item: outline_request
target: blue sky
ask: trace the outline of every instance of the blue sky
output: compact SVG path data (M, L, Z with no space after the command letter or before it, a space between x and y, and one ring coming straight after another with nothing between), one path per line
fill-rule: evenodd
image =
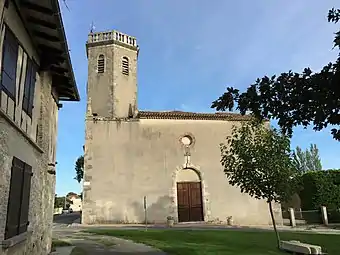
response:
M340 7L336 0L322 1L298 0L277 1L263 0L252 1L246 0L231 1L221 0L206 1L202 0L138 0L132 1L94 0L66 0L69 11L62 0L60 0L65 28L77 83L82 100L80 103L65 103L59 114L57 162L57 181L56 194L63 195L70 191L80 192L81 186L72 178L75 176L74 165L76 158L83 153L82 148L84 141L84 121L86 101L87 62L85 45L92 21L98 31L116 29L136 37L140 48L138 76L138 99L139 109L156 110L177 110L201 112L210 112L211 102L221 95L229 84L242 91L258 77L280 73L289 70L300 71L307 66L317 70L336 58L337 51L332 50L333 33L340 27L327 22L326 17L329 7ZM305 149L311 143L317 143L324 168L340 168L340 160L338 156L340 149L340 143L332 139L329 130L315 132L309 129L296 128L292 141L292 147L300 146Z

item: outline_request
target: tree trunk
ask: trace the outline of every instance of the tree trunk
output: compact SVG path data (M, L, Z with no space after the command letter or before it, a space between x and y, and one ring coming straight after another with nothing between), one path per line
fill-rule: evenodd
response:
M271 217L273 226L276 236L278 248L280 249L280 239L279 234L277 230L275 221L272 207L272 201L269 201L268 203Z

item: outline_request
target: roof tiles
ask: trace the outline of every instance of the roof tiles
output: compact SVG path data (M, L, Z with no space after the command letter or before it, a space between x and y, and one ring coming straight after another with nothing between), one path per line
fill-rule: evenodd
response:
M143 119L166 119L189 120L208 120L231 121L247 121L251 120L251 116L249 115L243 115L236 113L217 112L215 113L197 113L193 112L175 111L139 111L138 114L138 118Z

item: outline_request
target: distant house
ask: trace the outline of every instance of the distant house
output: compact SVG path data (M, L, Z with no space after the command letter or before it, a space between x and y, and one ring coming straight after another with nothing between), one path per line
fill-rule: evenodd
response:
M82 210L82 201L79 195L78 195L74 193L70 194L70 192L67 196L67 197L72 203L71 202L70 207L74 212L78 212Z
M79 97L70 60L69 52L63 27L58 0L47 1L35 0L18 1L10 0L0 0L0 172L0 246L0 254L24 254L45 255L49 253L51 246L53 212L55 192L55 179L56 149L58 109L62 106L60 101L78 101Z

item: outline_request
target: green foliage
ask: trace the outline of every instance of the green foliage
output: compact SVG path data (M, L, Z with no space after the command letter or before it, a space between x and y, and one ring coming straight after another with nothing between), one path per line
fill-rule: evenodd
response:
M307 150L303 152L301 148L297 146L295 151L293 154L293 161L298 171L303 174L309 171L318 171L322 170L321 160L320 160L318 148L317 148L316 144L311 144L309 149L305 149Z
M328 170L326 171L319 171L309 172L305 173L302 177L302 184L303 188L300 192L301 206L303 210L308 210L317 209L321 206L326 206L330 210L340 208L340 170Z
M300 147L297 146L295 151L293 153L293 161L297 169L300 173L304 173L307 172L306 165L306 159L305 154Z
M73 178L78 181L79 184L83 178L84 170L84 158L85 157L81 156L77 158L75 165L76 176Z
M63 197L59 197L56 195L55 194L54 207L55 208L64 208L65 206L65 196ZM73 204L73 200L72 202L68 197L68 194L66 197L66 206L70 207L70 204ZM72 193L71 191L70 193Z
M306 152L306 161L307 169L309 169L311 171L318 171L322 170L322 166L318 148L317 148L316 144L311 144L310 147L309 152L307 149Z
M306 127L312 124L315 131L319 131L330 125L340 126L340 92L339 88L340 80L340 53L337 59L334 63L330 63L323 67L321 71L317 73L313 73L310 68L305 68L302 73L296 73L291 71L270 77L265 76L256 80L255 83L249 86L246 92L240 94L238 89L232 87L228 87L226 92L215 101L213 102L211 107L223 111L227 110L231 111L237 102L237 109L243 114L250 110L258 119L277 119L280 127L285 134L292 135L293 127L299 125ZM340 9L332 9L328 12L328 21L336 23L339 21L340 13ZM330 129L334 139L340 140L340 127ZM340 31L335 33L334 48L340 49Z
M54 204L54 208L60 208L64 207L65 199L64 197L59 197L55 196Z
M241 192L247 193L251 196L257 199L264 199L268 202L274 201L279 202L288 200L294 192L296 187L295 183L297 172L291 158L290 139L276 130L267 128L264 125L256 123L244 123L240 128L234 127L231 136L227 137L225 144L221 144L221 151L222 157L221 162L228 180L231 185L240 187Z

